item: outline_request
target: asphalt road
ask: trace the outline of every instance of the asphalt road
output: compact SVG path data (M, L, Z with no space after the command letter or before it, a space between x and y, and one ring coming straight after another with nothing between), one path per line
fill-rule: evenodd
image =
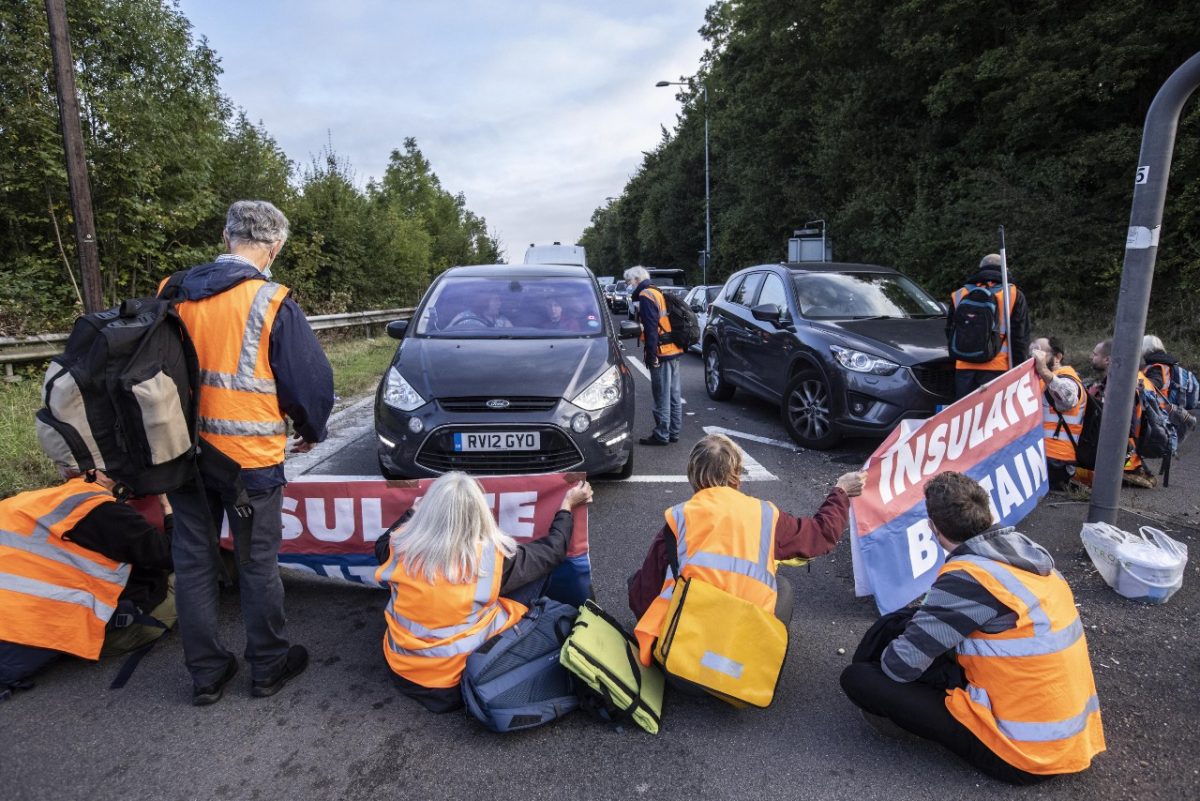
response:
M394 690L380 652L383 591L285 572L290 635L311 650L309 671L272 699L251 699L245 665L219 705L192 708L179 639L171 634L149 655L124 691L106 690L121 663L64 661L40 678L37 687L0 706L0 791L6 799L377 798L610 799L678 797L701 799L955 799L986 795L1027 799L1188 799L1200 797L1196 636L1200 570L1190 565L1184 588L1165 606L1144 606L1121 599L1105 586L1083 552L1077 535L1086 507L1051 495L1021 528L1048 547L1075 591L1089 639L1109 747L1088 772L1021 790L987 780L933 744L884 738L863 722L838 688L837 677L876 612L872 600L854 598L848 542L806 569L786 568L797 591L790 650L774 704L767 710L736 710L715 700L667 696L660 735L611 728L580 713L526 734L492 735L466 714L432 715ZM712 403L703 390L701 360L689 355L684 361L685 427L682 443L666 448L637 447L637 481L597 483L590 521L595 588L600 604L630 622L624 580L639 564L666 507L688 497L688 485L653 478L684 475L689 443L713 425L775 442L736 438L762 469L743 489L799 515L813 511L838 475L860 463L876 443L855 440L828 454L791 448L773 407L738 394L732 402ZM1177 538L1195 546L1196 530L1179 527L1200 513L1193 491L1198 474L1195 454L1177 463L1170 490L1126 491L1124 502L1173 519ZM341 420L354 441L304 464L314 472L344 475L375 473L375 456L368 404L365 418ZM227 643L237 651L243 645L235 594L223 602ZM649 381L638 376L639 434L650 429Z

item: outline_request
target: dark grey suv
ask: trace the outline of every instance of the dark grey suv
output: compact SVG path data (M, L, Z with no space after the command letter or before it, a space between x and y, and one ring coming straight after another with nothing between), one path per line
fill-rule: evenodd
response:
M626 478L632 471L633 379L621 356L617 336L637 336L638 325L625 323L618 329L602 308L598 285L586 267L550 265L487 265L450 268L432 283L411 321L389 323L388 334L401 340L393 360L378 389L374 411L381 472L387 477L426 477L457 469L474 474L517 474L581 470L593 474L614 472Z
M728 400L737 387L779 404L787 433L801 446L819 449L832 448L844 434L883 435L902 419L928 417L938 405L954 401L953 363L947 355L944 308L911 279L890 267L837 263L797 263L754 266L731 275L716 302L702 336L707 391L714 400Z

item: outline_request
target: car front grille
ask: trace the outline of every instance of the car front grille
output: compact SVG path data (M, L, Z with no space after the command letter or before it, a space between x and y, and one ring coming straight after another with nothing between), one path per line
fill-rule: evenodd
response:
M554 410L561 398L553 397L521 396L472 396L467 397L442 398L437 401L443 410L453 412L538 412ZM492 401L506 401L508 405L499 408L487 405Z
M953 399L955 392L955 377L954 362L947 360L942 361L928 362L914 366L910 368L919 385L928 392L939 397L947 399Z
M453 448L453 432L465 430L462 426L451 426L434 431L421 447L414 461L423 468L440 473L458 469L474 475L492 475L559 472L571 469L582 463L583 456L572 440L560 430L552 427L522 428L487 426L478 430L496 431L515 430L540 432L540 449L536 451L480 452L456 452Z

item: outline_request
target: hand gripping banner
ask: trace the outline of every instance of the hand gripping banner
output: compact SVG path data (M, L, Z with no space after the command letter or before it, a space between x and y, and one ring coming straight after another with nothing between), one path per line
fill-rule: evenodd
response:
M1029 360L924 421L909 421L894 430L867 461L864 493L851 501L851 536L856 595L874 595L881 614L897 610L927 592L945 558L929 526L923 496L925 480L946 470L964 473L985 486L991 498L994 521L1013 526L1025 517L1049 490L1043 441L1041 388L1033 361Z

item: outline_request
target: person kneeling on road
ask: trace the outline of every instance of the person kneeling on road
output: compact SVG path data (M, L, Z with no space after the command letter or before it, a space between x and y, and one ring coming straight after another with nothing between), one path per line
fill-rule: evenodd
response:
M687 501L665 511L666 523L655 536L642 567L628 580L629 607L639 619L635 631L642 663L650 666L654 645L661 632L675 580L668 574L669 566L682 565L679 578L697 578L761 607L787 624L792 616L792 587L785 577L776 575L776 560L817 557L832 551L844 532L848 520L849 498L863 492L863 474L855 472L842 475L812 518L797 518L777 509L773 504L741 493L742 453L729 437L717 434L704 437L692 448L687 473L695 494ZM717 556L716 562L729 557L755 566L752 573L735 572L707 565L700 554ZM762 536L771 537L770 547L763 548ZM763 565L758 560L762 553L771 555Z
M445 473L432 483L421 502L393 532L387 532L376 541L377 581L392 593L385 609L386 629L381 647L399 690L434 712L450 712L463 706L459 683L469 654L493 636L516 624L527 611L527 604L543 595L551 573L564 560L573 524L572 509L592 501L592 489L586 481L569 489L546 537L519 545L499 528L477 480L457 471Z
M0 501L0 600L4 601L0 622L0 699L12 690L29 688L29 678L63 654L89 659L130 652L159 638L176 620L171 563L171 509L164 496L160 496L165 518L165 535L129 506L117 502L111 491L115 484L100 470L83 477L76 468L60 466L66 483L50 488L26 492Z
M924 491L930 527L948 556L923 604L913 613L899 612L884 616L867 634L841 679L842 689L874 725L885 725L888 720L916 736L938 742L989 776L1015 784L1034 783L1055 774L1082 772L1105 746L1096 690L1082 625L1070 589L1045 549L1010 527L993 525L988 493L979 483L961 473L945 472L929 480Z
M1065 490L1076 472L1076 445L1082 433L1087 397L1082 381L1075 369L1063 363L1064 351L1060 342L1054 337L1043 337L1034 340L1030 347L1041 382L1045 402L1043 409L1044 444L1050 487L1055 490Z

